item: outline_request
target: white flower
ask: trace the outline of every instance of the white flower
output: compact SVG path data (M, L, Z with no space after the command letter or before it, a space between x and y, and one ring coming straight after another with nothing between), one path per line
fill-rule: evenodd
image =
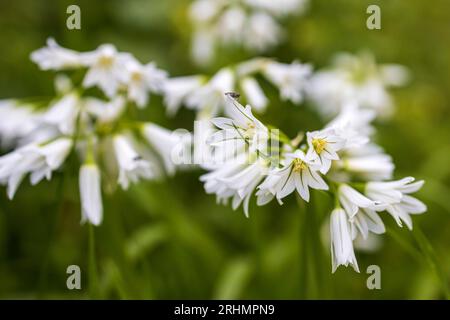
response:
M189 10L190 18L196 22L207 22L213 19L227 3L229 1L217 0L213 1L209 0L197 0L192 3Z
M86 74L83 81L83 86L87 88L97 86L109 97L113 97L117 91L125 70L125 65L131 58L130 54L118 53L116 49L113 45L106 44L100 46L94 51L82 54L82 63L90 68L89 69Z
M194 109L201 110L213 116L219 113L224 104L224 93L228 92L233 90L235 81L233 73L231 69L225 68L219 71L209 82L194 91L187 99L187 106Z
M221 39L223 43L227 44L232 43L239 44L242 40L243 30L245 30L245 25L247 17L245 11L242 7L238 6L233 6L223 12L218 21L217 26L217 33Z
M92 163L88 163L81 166L79 176L79 185L81 202L82 212L82 222L88 221L94 225L98 225L102 222L103 210L101 191L101 182L100 173L98 168L96 164Z
M275 195L280 194L285 186L283 184L279 183L282 179L284 175L278 174L280 170L272 169L264 180L257 188L258 189L256 193L257 201L257 206L262 206L267 204L274 199ZM281 206L283 203L281 198L277 197L277 201Z
M320 166L320 170L319 170L322 174L326 174L329 170L331 166L331 162L334 160L339 160L338 151L341 150L344 145L344 140L337 136L333 130L329 130L325 129L325 130L311 132L307 132L308 153L312 159L317 159Z
M385 227L383 222L376 211L372 209L368 208L360 208L356 214L348 220L351 222L351 229L352 239L356 239L358 235L361 235L363 239L367 239L369 236L369 232L376 234L381 234L385 232Z
M347 214L349 219L353 219L360 209L367 209L379 211L385 208L380 202L372 200L368 198L348 185L346 184L341 184L338 189L338 193L339 201L343 208Z
M80 67L82 62L81 63L81 58L79 53L75 51L64 48L58 45L53 38L47 39L47 47L42 48L31 53L31 60L39 66L43 70L59 70Z
M194 59L197 63L205 65L211 62L219 45L228 46L241 46L248 50L261 52L269 48L274 46L282 41L285 33L277 20L282 18L287 15L291 15L301 13L305 9L306 0L239 0L235 1L225 0L199 0L193 1L189 9L189 16L194 26L194 30L192 42L192 54Z
M312 78L308 90L308 95L324 115L332 115L338 113L345 104L351 101L355 101L361 107L373 110L379 115L386 116L391 113L393 105L392 100L387 89L391 86L396 86L404 84L408 77L406 68L396 65L377 65L372 55L367 53L363 53L358 55L353 55L346 53L341 53L336 56L332 69L317 72Z
M240 85L247 100L249 104L259 112L264 111L267 106L269 101L262 89L256 80L252 77L245 77L240 81Z
M214 56L215 40L215 33L211 30L204 28L196 31L193 38L191 48L191 54L194 61L199 65L206 65L210 63Z
M21 154L16 151L5 155L0 157L0 184L7 185L7 194L9 199L13 199L14 195L24 176L23 172L16 172L17 165L23 158Z
M42 125L42 121L38 121L39 126L29 133L18 139L16 145L18 148L26 146L32 144L44 144L57 138L61 137L61 133L56 126L52 126Z
M53 171L59 168L67 157L72 146L72 140L67 138L60 138L46 144L42 145L31 144L18 149L4 156L0 157L0 183L4 184L8 184L8 196L11 200L25 175L30 173L30 181L33 186L45 177L49 180Z
M386 85L393 86L403 86L408 82L410 77L409 72L407 68L401 65L395 64L383 64L380 68L379 73L380 71L380 76L382 80Z
M140 155L133 149L131 141L126 137L122 135L116 135L113 140L115 154L119 167L119 174L118 181L124 190L128 189L130 182L134 183L138 182L140 178L149 179L153 178L154 175L151 164L147 161L142 159Z
M318 172L319 167L317 165L310 157L300 150L296 150L294 153L286 155L286 159L284 167L280 169L275 169L271 171L265 181L259 187L258 196L262 198L258 202L263 203L269 200L270 196L269 193L272 193L279 201L296 190L303 199L308 202L310 197L309 187L320 190L329 190L327 185Z
M185 99L193 92L201 86L204 80L203 76L187 76L181 77L171 78L165 81L163 89L164 95L164 102L167 107L167 113L170 115L174 115L182 104L185 103Z
M170 174L174 174L176 166L176 158L175 153L182 151L187 142L186 136L171 131L152 123L146 123L143 127L143 135L151 146L156 150L158 154L162 157L166 171Z
M372 122L376 116L375 112L373 110L361 109L356 103L352 102L346 104L335 118L328 123L326 127L334 129L336 134L346 141L345 148L355 148L360 147L369 142L369 137L373 132Z
M258 12L251 14L248 18L247 24L243 30L240 31L244 33L244 40L243 44L250 49L261 52L279 43L283 36L283 32L281 28L275 19L271 16L263 12Z
M143 108L148 102L148 92L158 93L161 92L167 77L167 73L164 71L156 67L155 63L149 63L144 66L135 59L129 59L125 64L124 82L128 88L128 98L136 103L138 107Z
M293 62L292 64L285 64L273 61L269 61L266 66L263 72L266 78L276 86L277 86L280 91L281 98L284 100L289 100L297 104L303 100L303 92L305 89L306 82L312 71L311 65L305 64L301 64L297 62Z
M192 138L194 149L194 164L198 165L202 168L208 170L212 170L216 168L218 162L214 155L214 147L210 145L209 140L211 135L216 131L212 122L208 119L202 119L194 121L194 133Z
M95 98L87 98L83 101L87 112L92 115L101 123L106 123L114 121L118 119L122 114L125 108L126 102L124 96L117 96L110 100L106 101Z
M25 106L19 105L15 100L0 100L0 137L1 145L5 147L10 147L19 139L29 134L37 128L40 122L41 113L34 110L29 106L23 105Z
M261 9L269 12L274 15L278 16L282 16L292 14L297 14L303 12L306 7L308 0L279 0L275 1L271 0L245 0L243 1L252 7L257 9Z
M395 219L399 226L402 226L402 221L406 224L409 229L412 229L412 220L410 216L412 214L419 214L423 213L427 210L426 205L417 199L408 195L417 191L423 186L424 181L420 181L414 182L414 177L408 177L400 180L385 182L370 182L366 184L366 193L369 197L382 203L387 204L386 209Z
M355 271L359 272L359 268L357 262L354 252L352 238L351 234L350 227L347 216L344 210L340 208L337 208L332 211L330 219L331 250L332 258L332 272L334 273L339 266L342 265L346 266L351 265Z
M345 102L352 99L353 91L346 83L345 78L341 73L325 71L318 71L312 75L307 85L306 92L308 99L314 103L321 115L327 118L334 116L340 112Z
M264 152L267 148L267 144L269 136L269 131L265 125L261 122L252 114L251 108L248 104L245 108L232 97L231 93L228 93L226 97L226 114L231 118L215 118L211 120L214 125L221 130L211 136L209 140L212 145L217 146L224 141L236 141L236 147L241 147L245 141L248 145L251 152L258 150Z
M59 95L64 95L68 93L73 90L74 86L69 76L65 74L56 74L55 77L54 82L54 86L55 92Z
M336 167L340 168L353 175L355 175L366 180L383 180L392 178L393 171L395 167L390 156L384 153L384 151L378 146L374 144L367 144L358 148L346 149L344 153L341 156L341 160L336 161Z
M77 117L79 113L80 107L80 99L76 93L69 93L64 96L53 104L43 116L43 122L56 126L61 133L68 135L74 134L75 125Z
M241 154L232 161L228 161L217 169L200 177L201 181L205 182L205 189L207 193L215 193L219 202L225 202L232 197L232 207L234 211L243 202L244 212L248 218L249 206L249 202L250 198L258 184L262 181L267 172L269 165L267 161L254 155Z

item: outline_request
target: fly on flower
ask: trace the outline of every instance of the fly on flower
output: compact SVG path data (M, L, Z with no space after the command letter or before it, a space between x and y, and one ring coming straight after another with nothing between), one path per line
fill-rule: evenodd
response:
M49 38L47 46L32 53L31 58L41 69L58 72L55 97L32 103L15 99L0 101L0 135L2 145L14 149L0 157L0 184L5 185L8 197L12 199L23 181L28 175L32 186L45 179L50 180L55 170L67 175L75 162L77 166L82 221L99 226L105 217L102 195L119 187L126 190L143 180L154 180L166 173L172 176L178 168L177 153L194 148L194 159L203 152L197 164L206 171L200 178L206 193L215 195L218 203L229 204L235 210L242 205L245 217L250 217L251 199L255 196L257 206L265 206L273 200L281 206L293 192L303 207L313 205L315 194L327 194L329 230L332 273L340 266L351 266L359 272L355 251L357 240L387 232L382 217L386 211L398 224L413 228L412 216L426 212L426 205L412 195L423 187L423 182L410 177L394 181L394 161L376 142L374 120L391 108L393 103L386 88L404 83L406 72L401 66L386 65L378 66L370 56L340 55L333 69L315 72L309 63L284 63L268 58L255 58L221 68L212 76L198 75L169 78L166 72L156 66L155 62L142 63L129 53L121 52L112 44L105 44L90 52L80 52L62 47ZM213 53L216 42L236 42L252 50L263 50L279 41L283 33L278 24L280 17L303 9L304 0L275 1L257 0L227 1L197 0L192 5L191 15L196 25L195 46L205 59ZM309 132L299 125L291 138L279 127L269 125L256 114L285 101L301 106L305 98L314 102L314 107L326 122ZM183 105L197 112L195 127L201 130L191 135L174 132L149 121L137 121L136 112L148 105L152 95L161 95L168 114L173 115ZM78 71L82 78L74 77L72 71ZM273 88L278 98L270 99ZM69 158L72 165L65 165Z
M243 202L245 216L249 216L249 202L252 195L256 195L256 203L260 206L266 205L274 199L281 205L286 197L295 191L304 202L309 202L312 193L318 190L329 194L334 200L335 207L331 210L330 221L330 232L332 273L341 265L350 265L359 273L359 269L354 250L354 243L358 238L367 239L372 234L378 235L387 231L379 213L386 211L394 217L400 226L402 221L411 229L413 224L409 214L422 214L426 209L424 204L409 194L419 190L424 182L412 183L414 179L409 177L399 181L387 182L392 176L394 168L391 157L371 141L374 130L371 124L375 114L370 110L362 109L354 103L348 104L325 128L299 135L291 140L279 129L277 153L268 152L267 141L273 139L272 130L254 116L250 104L244 107L237 101L238 95L228 92L226 98L225 117L215 118L210 121L218 130L211 132L208 140L211 146L219 150L221 155L225 155L220 164L204 166L209 172L199 178L204 184L207 193L216 194L218 202L226 204L230 198L234 210Z

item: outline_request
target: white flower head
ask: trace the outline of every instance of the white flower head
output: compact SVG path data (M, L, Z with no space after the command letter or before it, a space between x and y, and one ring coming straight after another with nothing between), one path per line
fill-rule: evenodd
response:
M112 122L116 120L121 116L125 109L126 103L126 99L122 96L118 95L111 100L105 101L100 99L94 98L88 98L84 99L84 106L87 112L95 117L99 123L107 123Z
M190 17L194 22L198 23L202 23L207 22L213 19L220 11L223 7L227 5L228 0L219 0L215 1L207 0L197 0L192 3L189 11Z
M391 179L395 167L390 156L384 153L383 149L376 145L370 143L358 148L354 148L346 149L341 155L341 159L336 162L336 166L342 169L347 173L361 178L367 180L380 180Z
M407 177L398 181L380 182L369 182L366 186L366 194L371 198L387 205L386 208L387 212L395 219L399 226L402 226L403 221L409 229L412 229L412 220L410 216L412 214L422 214L427 210L426 205L417 199L409 195L419 190L423 185L425 181L420 181L414 182L414 177Z
M80 67L82 64L80 53L72 50L61 47L56 42L53 38L47 38L47 46L32 52L31 56L31 60L39 66L43 70L59 70L75 68Z
M199 65L206 65L211 62L214 56L214 52L216 41L216 36L214 31L204 28L199 28L194 34L191 47L191 54L194 61Z
M192 43L192 54L196 62L203 65L211 62L218 49L227 46L239 46L249 51L262 52L280 43L285 37L285 33L280 23L283 18L289 15L295 15L303 12L306 7L307 0L238 0L234 1L226 0L197 0L192 2L189 9L189 15L194 27Z
M82 61L84 65L90 67L86 74L83 81L83 86L87 88L97 86L109 97L113 97L116 93L118 89L125 70L125 64L132 59L130 54L123 53L119 53L113 45L105 44L99 47L94 51L82 54Z
M355 271L359 272L359 268L357 262L354 252L353 246L353 242L351 234L350 225L345 211L341 208L337 208L332 211L330 219L331 250L332 258L332 272L334 273L339 266L342 265L346 266L351 265Z
M65 138L60 138L43 145L31 144L18 149L4 156L0 157L0 183L8 184L8 196L11 200L25 175L30 173L30 181L33 186L45 178L50 179L53 171L60 167L69 153L73 144L71 139Z
M377 65L374 58L370 53L365 52L358 55L354 55L346 53L340 53L334 59L333 67L328 69L317 72L312 78L308 90L308 95L324 115L333 115L338 113L348 102L355 101L360 107L374 111L377 115L384 116L388 116L392 112L393 104L391 97L387 89L392 86L396 86L404 84L408 77L406 68L396 65Z
M356 239L360 235L364 240L369 238L370 233L377 234L381 234L385 232L385 228L384 224L379 215L375 210L368 208L359 208L358 212L351 218L349 220L351 224L351 229L352 239Z
M226 93L226 104L225 113L231 118L215 118L211 120L214 125L221 130L214 134L210 138L210 143L217 146L220 142L233 140L237 141L236 146L239 147L243 144L238 142L244 142L248 143L250 152L258 150L264 153L267 147L269 136L269 131L267 127L252 114L251 108L248 104L245 108L234 98L234 93Z
M362 194L353 188L346 184L341 184L338 189L338 193L339 201L343 208L347 214L349 219L353 219L361 208L365 209L369 209L373 210L380 211L384 210L385 206L381 202L372 200Z
M316 159L320 166L320 170L319 170L322 174L326 174L329 170L331 166L332 161L339 160L338 151L341 150L344 145L345 141L334 132L334 130L329 130L325 129L325 130L311 132L307 132L308 153L311 158Z
M62 134L70 135L74 133L75 126L76 120L80 110L80 101L79 96L75 93L68 93L51 105L47 112L43 116L43 121L48 124L55 125Z
M209 82L197 89L190 95L188 97L186 102L188 107L205 112L213 116L219 113L224 104L224 93L228 92L233 90L235 82L235 77L232 70L228 68L224 68L214 75Z
M267 98L262 89L254 77L245 77L240 81L240 85L247 100L250 105L259 112L264 111L267 106L269 102Z
M186 102L186 98L197 89L201 86L204 80L203 76L186 76L184 77L178 77L167 79L164 84L163 90L164 94L164 102L167 107L167 113L170 115L174 115L178 110L182 104Z
M62 74L60 74L55 75L54 85L55 91L58 95L63 95L67 94L74 89L74 85L72 81L68 75L60 73Z
M232 43L239 44L242 40L243 32L247 18L245 11L242 7L238 6L233 6L226 10L225 10L218 20L216 33L219 35L220 39L224 44L228 44Z
M373 132L373 128L370 123L376 118L376 114L373 110L363 109L358 106L355 102L350 102L345 105L337 116L333 120L328 123L326 127L334 130L336 134L346 141L345 148L355 148L360 147L369 142L369 137Z
M269 162L255 155L242 154L233 160L228 162L214 170L200 177L200 180L205 183L205 189L207 193L215 193L219 202L226 202L230 197L232 200L232 206L233 210L237 209L243 202L244 212L248 218L249 212L249 202L250 198L258 184L263 180L269 167Z
M123 135L116 135L113 139L114 149L119 168L119 174L118 181L122 188L125 190L129 188L130 182L134 183L138 182L140 178L149 179L154 178L154 173L151 164L140 156L133 147L130 139Z
M81 202L82 214L82 222L88 221L93 224L97 226L101 224L103 216L103 209L101 191L101 182L100 171L95 163L88 163L81 166L79 174L79 185Z
M271 0L244 0L244 2L254 8L266 11L276 16L282 16L302 13L306 8L309 0L279 0L275 1Z
M177 132L173 132L169 130L152 123L146 123L143 128L143 135L148 142L163 159L165 169L171 175L175 173L177 162L177 152L182 152L190 141L190 136L183 135Z
M305 88L308 78L312 71L312 67L307 64L301 64L298 62L294 62L291 64L285 64L273 61L269 61L266 66L263 72L266 78L276 86L277 86L280 91L281 98L284 100L289 100L296 104L302 102Z
M270 15L266 13L262 12L257 12L250 15L246 24L245 29L241 30L244 35L244 45L250 49L255 51L260 52L264 51L280 42L284 34L278 22Z
M20 139L28 135L32 132L39 126L41 119L41 113L36 111L30 106L24 105L19 105L15 100L0 100L0 137L1 145L5 147L9 147L15 144Z
M318 172L319 167L309 154L305 154L302 150L297 150L293 153L286 155L285 165L281 168L278 168L271 171L265 181L259 187L258 196L261 197L260 203L268 202L270 197L269 193L272 193L279 201L296 190L303 199L308 202L310 197L309 188L320 190L328 190L328 186Z
M157 68L155 63L149 63L145 66L133 58L131 58L126 61L124 71L124 78L123 80L128 89L128 98L136 103L138 107L143 108L148 102L148 92L158 93L162 91L165 82L167 78L167 72Z

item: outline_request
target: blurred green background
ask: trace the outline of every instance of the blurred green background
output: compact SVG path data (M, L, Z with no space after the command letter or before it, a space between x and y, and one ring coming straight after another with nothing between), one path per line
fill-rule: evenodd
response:
M317 214L312 216L298 207L293 195L280 208L276 203L260 208L252 203L248 220L240 210L234 212L228 207L216 205L214 196L206 195L199 180L200 170L181 172L165 181L141 183L124 192L120 190L104 196L104 223L95 231L99 289L94 296L88 287L88 227L81 224L76 167L64 169L65 174L57 173L50 182L42 182L34 188L23 182L13 202L8 201L3 187L0 193L0 298L128 298L139 299L250 298L293 299L301 298L376 299L446 298L445 292L450 276L450 116L450 3L446 0L427 1L417 0L311 0L310 10L303 16L289 19L284 23L290 35L287 41L267 54L285 62L297 59L313 63L316 68L326 66L335 52L342 51L357 52L364 48L372 51L379 62L401 63L411 70L412 80L409 85L393 92L397 107L395 117L378 125L377 141L395 158L397 178L410 175L427 181L418 195L429 207L427 214L414 217L414 232L398 228L390 217L382 215L389 232L382 237L382 248L373 254L357 253L361 274L343 266L332 276L328 244L322 244L317 231L328 217L330 208L326 200L316 196ZM102 43L111 42L123 51L130 51L144 62L152 60L175 76L203 72L211 75L222 66L249 58L250 54L238 49L222 51L214 65L202 70L191 63L189 53L190 27L186 18L187 0L71 1L0 0L0 98L53 95L53 73L40 71L29 59L30 52L44 45L48 36L54 37L61 45L81 51L92 50ZM266 121L283 127L287 133L320 128L321 124L311 110L279 101L276 93L272 92L270 109L261 117ZM194 114L184 108L172 119L166 119L161 97L153 96L150 106L141 116L171 129L180 128L192 129ZM82 9L82 27L81 31L68 31L65 26L67 5L77 3ZM366 9L369 4L378 4L382 11L382 30L366 30ZM80 265L82 272L82 291L66 289L66 267L73 264ZM380 265L382 272L382 290L367 290L365 269L372 264Z

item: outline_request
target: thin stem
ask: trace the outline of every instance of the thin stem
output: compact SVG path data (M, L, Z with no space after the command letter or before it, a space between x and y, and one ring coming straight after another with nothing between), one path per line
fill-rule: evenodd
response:
M439 260L437 256L433 247L428 239L422 231L418 225L415 225L412 233L415 239L419 246L421 252L425 258L430 267L436 275L440 281L442 288L443 293L446 299L450 299L450 290L448 284L448 279L444 269L442 268L442 264Z
M308 279L308 243L307 220L307 216L304 203L297 193L296 195L296 199L300 210L299 215L300 219L299 226L299 242L300 240L299 249L299 263L300 267L299 286L299 295L300 299L304 299L307 297Z
M95 249L95 240L94 227L90 224L88 225L89 239L89 263L88 267L89 273L89 291L91 299L98 299L99 294L97 267Z
M307 207L307 212L310 226L309 230L310 234L310 241L312 257L315 265L314 272L317 288L318 294L320 298L323 291L322 289L323 279L322 269L323 267L322 250L320 242L319 231L320 233L317 216L318 213L316 209L315 196L314 192L311 192L310 201Z

